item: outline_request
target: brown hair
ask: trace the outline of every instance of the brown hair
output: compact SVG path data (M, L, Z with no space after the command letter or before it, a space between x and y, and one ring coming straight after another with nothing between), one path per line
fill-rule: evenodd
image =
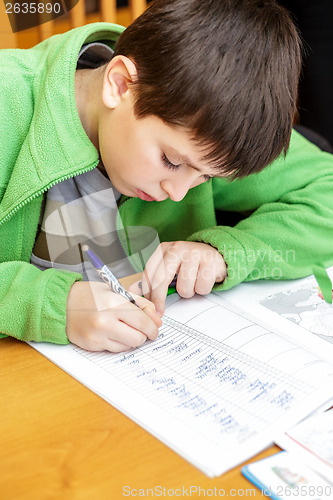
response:
M219 175L245 176L259 171L272 162L283 151L287 150L296 113L297 93L301 62L301 49L298 33L286 10L273 0L157 0L124 31L116 44L115 55L121 54L133 59L137 66L138 79L135 83L135 113L138 118L154 114L170 125L183 126L190 130L194 141L205 150L203 158L209 162Z

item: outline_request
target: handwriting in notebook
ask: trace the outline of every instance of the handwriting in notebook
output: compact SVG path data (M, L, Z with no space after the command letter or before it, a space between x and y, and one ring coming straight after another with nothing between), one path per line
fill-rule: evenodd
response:
M33 347L64 369L210 476L218 475L247 459L270 444L276 436L321 406L329 407L332 395L333 365L330 361L332 344L318 338L303 329L299 334L288 328L289 321L280 329L276 324L280 318L275 315L267 322L268 310L260 305L260 312L253 302L246 313L238 305L245 303L248 295L247 286L242 300L226 300L223 295L194 296L190 301L173 295L168 298L159 337L154 341L148 341L139 348L124 353L88 352L73 345L62 347L50 344L32 343Z
M270 424L272 420L278 419L297 400L301 399L313 390L309 385L283 372L266 362L262 362L217 340L197 331L170 318L164 316L164 322L157 340L147 342L141 347L127 353L113 354L105 352L101 353L92 353L76 348L77 352L136 391L142 396L183 422L215 443L222 444L227 440L240 443ZM281 355L296 347L291 343L284 342L280 347ZM269 334L274 342L274 335L258 326L258 335ZM256 325L249 323L249 329Z

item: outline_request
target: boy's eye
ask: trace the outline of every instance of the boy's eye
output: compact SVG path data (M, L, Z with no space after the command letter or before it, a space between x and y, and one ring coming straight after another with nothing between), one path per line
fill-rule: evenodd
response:
M162 160L165 166L170 169L173 170L179 169L178 168L182 165L180 164L173 164L168 158L165 154L164 152L162 155Z
M172 170L176 170L181 167L182 164L173 164L168 158L164 152L162 155L162 160L164 165L168 168ZM212 177L212 176L207 174L206 176L204 173L203 177L205 182L210 180Z

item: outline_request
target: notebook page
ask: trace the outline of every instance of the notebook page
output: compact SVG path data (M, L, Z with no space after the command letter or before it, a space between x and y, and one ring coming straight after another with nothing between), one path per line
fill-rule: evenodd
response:
M126 353L91 353L74 346L59 346L48 344L31 344L35 348L145 428L210 476L218 475L247 459L273 442L274 436L294 424L330 398L333 375L333 365L319 359L310 352L262 327L230 307L223 305L212 295L185 300L175 295L168 298L168 305L158 339Z
M333 305L325 302L320 294L320 290L314 276L295 280L272 281L264 280L253 283L243 283L230 291L216 294L223 300L239 306L252 315L281 332L296 342L301 344L321 357L331 362L333 361ZM333 281L333 266L327 272Z

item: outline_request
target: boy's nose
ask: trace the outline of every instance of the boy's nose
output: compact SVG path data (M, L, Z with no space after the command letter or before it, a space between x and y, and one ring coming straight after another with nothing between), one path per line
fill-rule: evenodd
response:
M177 202L181 201L185 196L187 193L189 189L189 187L181 186L177 186L171 188L168 193L169 198L174 201Z
M173 179L168 179L161 182L161 186L171 200L178 202L182 200L185 196L190 188L194 187L200 183L197 179L197 173L193 173L186 175L182 176L178 176Z

